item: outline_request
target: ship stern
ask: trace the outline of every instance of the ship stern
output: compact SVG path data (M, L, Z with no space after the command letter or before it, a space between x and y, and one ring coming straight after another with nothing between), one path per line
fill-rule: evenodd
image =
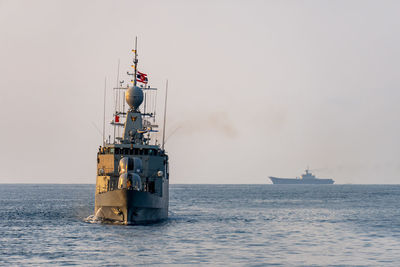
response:
M167 219L168 215L168 195L163 197L147 192L124 189L120 189L98 194L96 194L95 201L95 216L109 222L125 224L141 224L152 223Z

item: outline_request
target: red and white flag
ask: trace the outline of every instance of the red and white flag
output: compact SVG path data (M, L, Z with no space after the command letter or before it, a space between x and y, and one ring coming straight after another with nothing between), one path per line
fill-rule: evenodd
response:
M148 82L147 74L142 73L138 71L137 70L137 74L136 78L137 82L141 82L142 83L147 84Z

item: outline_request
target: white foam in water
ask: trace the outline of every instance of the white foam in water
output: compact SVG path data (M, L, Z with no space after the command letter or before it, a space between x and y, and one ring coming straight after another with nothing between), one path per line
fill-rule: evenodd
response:
M112 220L104 218L102 212L102 208L98 209L98 210L95 215L90 215L83 221L90 223L105 223L110 224L108 223L117 224L125 224L125 222L121 221Z
M102 212L101 207L96 213L95 215L89 215L85 220L85 222L92 223L101 223L103 220L103 218L99 216Z
M85 222L90 223L99 223L101 222L100 218L99 218L94 215L90 215L85 219L84 220Z

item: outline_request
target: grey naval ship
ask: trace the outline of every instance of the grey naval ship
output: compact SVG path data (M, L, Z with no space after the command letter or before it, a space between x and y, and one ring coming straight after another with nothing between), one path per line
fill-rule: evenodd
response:
M297 178L279 178L270 176L269 178L270 178L273 184L333 184L335 180L330 179L326 179L316 178L316 176L311 173L307 167L304 174L302 174L300 178L296 177Z
M158 144L158 140L152 137L158 126L151 123L152 118L155 123L155 107L156 97L151 101L149 93L158 89L147 86L147 74L137 71L137 52L135 46L133 65L133 72L127 74L133 76L132 84L123 85L123 81L118 80L120 84L114 89L116 106L113 118L110 124L114 126L114 140L109 136L106 142L103 129L103 145L99 147L97 155L97 175L95 195L95 217L103 220L125 224L139 224L156 222L167 219L169 202L169 179L168 156L164 149L165 109L164 110L164 124L162 145ZM149 106L153 106L154 112L146 112L146 102L148 111ZM167 91L165 97L165 106L167 101ZM125 112L125 101L128 106ZM120 128L122 134L118 136ZM144 101L144 107L140 106Z

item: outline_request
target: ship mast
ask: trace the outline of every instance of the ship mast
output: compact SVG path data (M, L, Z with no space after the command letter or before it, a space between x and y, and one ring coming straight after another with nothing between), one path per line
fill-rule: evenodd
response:
M115 113L114 118L111 123L114 127L114 144L117 142L125 143L125 139L133 137L131 135L127 135L126 128L130 128L135 127L127 132L133 130L134 133L138 133L147 145L151 139L150 133L159 131L154 129L159 127L155 123L156 104L157 98L157 88L152 88L148 85L147 74L140 73L137 68L138 66L137 37L135 37L134 49L131 50L134 54L133 63L131 66L134 70L133 72L126 71L127 76L135 76L129 80L134 84L131 88L128 83L125 88L122 85L125 81L119 81L119 63L118 66L117 81L121 84L113 89L117 90ZM129 102L128 99L129 98L133 101L132 95L139 94L140 90L144 101L137 104L132 104L136 102ZM119 90L123 90L123 104L120 103L120 95ZM124 127L123 137L119 135L119 127ZM125 117L125 123L119 122L119 115ZM136 121L137 115L132 118L133 113L138 114L141 119ZM125 113L125 101L127 101L129 107ZM146 120L145 117L153 118L153 124L151 124L150 120ZM141 104L143 104L142 111L138 110ZM148 138L143 138L143 134L147 134ZM165 139L165 133L163 133L163 139ZM155 90L155 94L150 92ZM165 127L165 117L164 119L164 129ZM157 139L155 139L155 144L157 144ZM144 84L139 86L140 82ZM124 97L129 94L130 97ZM119 110L123 107L123 111ZM117 134L116 131L116 126L117 128Z
M137 37L136 35L135 42L135 47L134 51L135 55L134 60L134 85L136 88L137 84L137 66L138 62L137 55Z

